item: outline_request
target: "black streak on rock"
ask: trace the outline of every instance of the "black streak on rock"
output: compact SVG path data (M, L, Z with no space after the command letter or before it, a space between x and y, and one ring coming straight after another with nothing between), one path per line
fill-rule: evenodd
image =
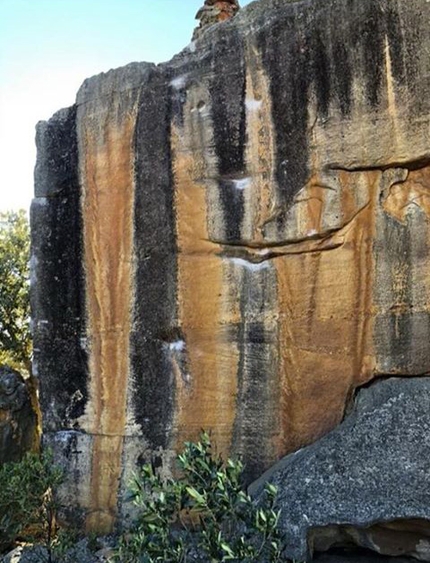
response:
M276 136L276 154L275 175L278 186L280 202L286 206L290 205L295 195L306 182L308 175L308 157L307 134L308 109L309 71L308 47L303 30L297 26L298 22L292 17L287 17L283 16L273 22L270 34L265 30L257 34L257 41L261 52L263 65L265 73L270 79L270 91L272 103L272 112L273 126Z
M310 50L312 54L312 65L311 63L312 72L315 77L315 86L317 98L317 106L318 114L324 117L328 115L329 106L331 95L331 76L327 51L319 32L315 31L315 33L310 36Z
M389 2L387 8L387 22L386 26L388 43L389 47L392 71L395 78L398 84L401 85L405 83L405 65L403 48L404 44L404 40L402 36L401 22L397 5L393 2Z
M380 4L371 5L370 3L363 3L362 8L364 12L359 24L355 29L355 33L358 41L362 42L364 46L364 64L366 84L366 91L368 100L371 106L377 107L380 101L381 88L385 65L384 64L385 38L384 29L385 25L383 12Z
M80 202L81 189L78 180L76 127L75 123L76 111L74 107L56 114L48 123L42 123L39 127L44 130L42 135L38 134L38 161L36 173L40 193L50 197L35 198L31 207L33 281L31 295L33 327L34 361L35 374L40 376L40 395L45 430L68 427L84 412L87 400L88 358L85 343L86 329L85 306L85 286L83 266L83 226ZM57 375L61 365L61 378Z
M133 328L131 338L131 361L134 384L133 394L135 418L142 430L151 448L168 447L175 400L174 382L168 348L165 344L166 336L176 329L176 280L177 274L175 218L170 136L172 107L166 76L155 70L142 90L135 137L135 168L136 190L134 223L136 268L135 273L135 294Z
M229 242L240 241L241 239L241 225L244 214L244 202L243 191L239 190L235 187L234 181L230 180L219 180L219 194L222 206L223 206L223 215L225 223L225 241Z
M263 472L271 455L271 448L270 439L274 432L275 414L273 393L274 385L272 379L276 378L273 367L270 362L270 352L273 335L267 328L264 323L258 320L263 313L264 303L268 303L274 298L268 293L259 291L259 287L270 284L269 278L264 282L256 280L249 271L245 270L241 281L240 292L240 301L241 321L237 331L237 339L239 350L237 412L234 428L233 444L243 457L244 465L244 481L249 483ZM261 274L265 277L270 270L262 270Z
M336 94L342 115L345 117L350 113L351 107L352 79L352 71L347 48L344 42L338 36L332 47L333 51L332 58L335 62L336 67L334 73L334 82Z
M218 160L218 170L220 177L219 187L221 203L225 220L225 238L227 242L234 242L240 240L240 226L243 216L243 198L233 194L233 190L226 189L226 180L243 175L245 171L246 123L245 98L246 92L246 79L242 38L237 31L233 31L221 37L213 44L212 75L209 87L211 99L215 147ZM234 204L231 199L232 194L234 198Z
M186 75L182 78L180 77L176 78L176 85L175 82L175 78L170 84L171 86L169 95L171 99L171 107L172 119L176 126L182 129L184 125L184 107L187 101Z

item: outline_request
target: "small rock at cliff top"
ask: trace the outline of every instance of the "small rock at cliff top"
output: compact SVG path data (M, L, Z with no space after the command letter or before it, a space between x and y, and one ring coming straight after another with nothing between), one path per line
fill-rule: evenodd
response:
M233 17L237 13L240 8L238 0L225 0L221 1L217 0L206 0L203 7L197 12L196 19L200 20L200 25L194 31L193 36L193 40L201 36L201 35L208 27L220 22L225 21Z
M251 493L259 495L265 482L269 481L278 487L277 509L281 510L280 525L286 534L287 556L297 560L308 560L314 552L325 552L334 546L354 544L390 556L412 556L422 561L430 561L430 419L430 377L405 379L399 378L380 381L359 392L353 413L340 426L318 442L283 459L251 486Z

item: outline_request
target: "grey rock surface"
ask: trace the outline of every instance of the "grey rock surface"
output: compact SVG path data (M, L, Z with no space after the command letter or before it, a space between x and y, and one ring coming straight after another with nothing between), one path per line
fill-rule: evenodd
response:
M19 546L9 553L2 558L0 558L0 563L46 563L49 561L48 557L48 553L46 549L40 546L28 548L22 547L24 546Z
M76 115L76 106L57 111L49 121L42 121L37 124L36 131L36 144L38 152L38 157L34 172L35 184L35 198L62 197L69 197L77 183L77 154L75 125Z
M423 561L430 561L430 527L427 521L430 517L430 377L408 379L396 378L378 381L368 388L359 391L353 412L340 426L318 442L282 460L262 476L251 488L252 494L259 495L266 480L278 486L277 506L281 511L280 523L286 534L289 557L299 560L310 559L313 551L326 550L340 541L351 542L387 555L412 556Z
M112 561L113 551L107 548L101 549L94 553L89 547L87 538L79 541L76 545L68 550L64 555L60 556L54 551L52 554L52 563L105 563ZM50 563L51 560L47 548L42 546L19 546L7 554L0 558L0 563Z
M81 105L102 98L112 96L113 93L126 92L131 90L140 88L147 79L150 72L156 68L155 64L143 62L134 62L118 69L112 69L109 71L89 78L84 81L77 94L76 101L77 105Z
M358 555L351 553L345 554L324 554L318 557L313 561L316 563L412 563L417 560L413 558L393 557L381 556L377 554Z

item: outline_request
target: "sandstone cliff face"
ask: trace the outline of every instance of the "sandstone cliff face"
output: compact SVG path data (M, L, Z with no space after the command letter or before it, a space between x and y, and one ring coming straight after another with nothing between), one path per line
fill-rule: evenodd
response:
M414 376L430 373L430 262L429 258L430 168L430 4L425 0L311 0L298 2L262 0L243 9L232 21L208 29L202 38L165 65L135 64L86 80L73 106L38 126L38 162L36 168L36 198L32 206L34 285L35 362L40 378L45 437L68 466L75 485L69 487L69 505L79 508L90 529L107 530L128 510L119 500L135 464L151 459L166 467L184 439L196 438L201 428L210 429L221 451L243 455L249 479L257 477L280 457L320 438L340 423L354 390L376 377L391 375Z

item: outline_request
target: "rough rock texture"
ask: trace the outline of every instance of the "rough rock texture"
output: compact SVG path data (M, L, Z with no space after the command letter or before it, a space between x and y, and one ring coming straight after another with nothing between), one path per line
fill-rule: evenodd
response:
M334 555L330 554L324 554L314 559L315 563L413 563L417 560L413 558L391 557L380 556L376 554L357 555L352 552L346 552L343 554Z
M36 197L32 208L35 365L39 374L46 440L69 467L68 507L79 507L90 529L107 530L128 510L119 500L136 463L151 460L166 467L183 440L196 438L201 428L211 429L220 451L242 455L251 480L284 455L316 440L338 425L356 388L381 375L417 376L430 373L430 262L429 258L430 116L430 4L425 0L261 0L242 9L234 19L213 27L175 59L165 65L135 64L86 80L78 95L76 105L39 124L37 136Z
M87 545L89 541L85 540L77 543L75 547L71 548L63 557L54 556L53 563L112 563L112 557L108 557L111 553L106 550L100 551L96 553L91 552ZM3 557L0 556L0 563L48 563L50 559L48 550L44 547L40 546L19 546L11 552Z
M18 461L27 452L33 450L37 447L38 435L37 414L33 408L32 399L32 393L30 387L19 373L11 368L6 366L0 366L0 464L12 461Z
M430 561L430 475L429 470L430 448L430 377L405 379L393 378L374 383L368 388L359 391L353 412L340 426L316 443L286 457L272 468L251 487L251 493L258 495L267 480L278 486L277 506L281 511L280 524L286 535L289 557L299 560L307 559L314 551L323 552L341 545L355 545L391 556L412 556L422 561Z

